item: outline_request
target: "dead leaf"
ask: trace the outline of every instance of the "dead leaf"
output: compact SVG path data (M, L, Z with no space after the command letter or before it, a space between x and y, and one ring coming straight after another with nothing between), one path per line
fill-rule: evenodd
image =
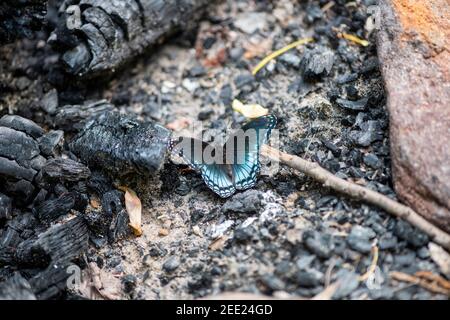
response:
M183 129L188 127L191 123L191 121L187 118L179 118L170 123L166 125L167 128L175 131Z
M136 194L131 188L125 187L125 203L126 209L128 213L130 222L129 225L132 229L135 235L138 236L142 235L141 221L142 209L142 205L140 200Z
M109 273L104 271L98 267L94 262L89 263L87 268L83 271L82 282L77 285L74 289L79 295L85 298L93 300L100 300L104 299L109 300L116 300L121 299L121 284L120 280Z
M98 198L96 197L92 197L90 200L90 204L94 209L98 209L100 206L100 202Z
M226 242L229 238L229 236L224 235L216 239L211 242L208 248L214 251L219 250L223 248Z
M238 99L234 99L232 103L232 109L242 114L247 118L257 118L268 114L268 109L265 108L258 104L244 104L240 101Z
M227 58L227 52L225 47L221 47L214 51L209 53L207 57L206 58L202 60L202 64L206 67L212 67L210 68L217 67L223 65Z
M441 247L438 245L432 242L430 242L428 246L432 260L439 266L441 273L447 277L449 280L450 278L450 254Z
M169 235L169 230L165 228L160 228L158 231L158 235L161 236L165 236Z
M255 57L262 56L269 52L272 46L272 40L271 38L267 38L266 40L260 41L256 43L252 43L250 42L243 45L244 49L246 50L244 54L244 58L247 59L251 59Z

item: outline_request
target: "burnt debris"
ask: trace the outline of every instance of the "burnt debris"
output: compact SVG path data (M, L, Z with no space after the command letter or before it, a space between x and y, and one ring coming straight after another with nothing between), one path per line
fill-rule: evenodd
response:
M111 112L103 114L87 123L85 127L73 140L70 144L71 151L80 158L80 160L92 168L97 168L111 174L116 177L124 176L129 174L138 173L148 176L153 174L160 170L163 165L166 156L167 144L170 138L171 132L167 129L153 122L142 123L130 117Z
M63 129L67 132L76 132L83 128L87 121L96 117L105 112L114 110L114 105L113 105L105 100L100 100L98 101L87 101L81 105L66 105L58 109L55 116L54 121L55 126Z
M43 129L32 121L16 115L4 115L0 121L0 299L43 299L55 297L66 289L67 267L87 249L88 241L88 227L83 216L88 201L86 182L90 175L89 169L82 164L70 159L63 158L59 155L62 148L63 131L50 131L45 133ZM16 270L12 274L7 270Z
M46 158L41 153L38 140L44 133L43 129L33 122L27 119L14 115L5 115L0 120L0 191L8 195L17 197L21 202L26 203L30 201L34 195L36 190L35 185L35 178L40 170L46 162Z
M171 34L177 31L189 29L202 16L209 1L203 0L160 1L144 0L101 1L97 0L79 0L75 1L64 1L60 9L63 13L57 28L49 39L62 53L61 61L68 73L84 77L91 77L101 74L110 74L152 45Z
M23 0L19 1L15 0L3 0L0 4L0 45L11 42L17 38L26 37L30 38L34 32L41 29L45 21L47 0Z

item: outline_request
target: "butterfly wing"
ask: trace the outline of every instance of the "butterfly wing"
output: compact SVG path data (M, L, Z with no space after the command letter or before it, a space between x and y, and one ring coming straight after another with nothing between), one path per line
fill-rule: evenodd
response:
M236 190L231 178L228 174L226 165L222 164L204 164L201 169L201 174L203 179L209 188L221 197L224 198L231 196Z
M169 150L176 155L180 156L186 164L196 171L200 172L203 179L209 188L221 197L225 198L230 196L234 193L236 189L228 172L226 164L209 163L205 163L203 156L203 151L208 148L213 148L208 143L192 138L182 137L176 140L172 140L169 145Z
M232 177L235 188L239 190L245 190L255 185L257 176L260 170L259 154L261 146L267 142L270 136L272 130L276 124L276 117L273 115L268 115L254 119L245 124L240 130L238 130L230 137L225 146L227 156L232 153L233 159L231 166Z

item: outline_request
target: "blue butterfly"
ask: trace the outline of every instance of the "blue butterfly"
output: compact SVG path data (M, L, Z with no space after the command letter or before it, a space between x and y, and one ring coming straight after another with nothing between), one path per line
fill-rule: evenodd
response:
M256 184L257 176L260 171L260 164L259 157L260 147L268 141L272 130L276 125L277 121L275 115L267 115L252 120L243 125L242 128L233 133L222 147L215 147L198 139L183 137L170 141L169 145L169 149L172 153L181 157L191 168L200 173L207 186L222 198L229 197L238 190L244 190L252 187Z

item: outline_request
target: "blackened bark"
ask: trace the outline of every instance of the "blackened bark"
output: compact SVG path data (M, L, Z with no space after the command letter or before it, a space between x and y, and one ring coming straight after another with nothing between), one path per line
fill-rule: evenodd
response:
M69 73L83 77L93 77L100 74L111 74L121 66L143 52L148 48L169 35L177 31L189 29L201 17L210 1L204 0L114 0L110 1L96 0L79 0L70 1L71 5L66 1L63 5L66 10L58 28L50 38L51 42L62 51L62 62Z
M74 138L70 145L70 150L91 168L97 168L115 177L122 177L128 174L134 174L139 173L147 176L154 175L164 164L167 151L167 144L171 136L171 132L162 126L152 122L142 123L131 117L121 115L117 113L110 112L103 114L94 120L87 123L85 128Z
M86 224L82 218L78 217L61 224L50 227L47 231L41 234L35 239L30 239L23 242L18 246L15 256L15 258L20 265L36 267L45 267L52 263L67 263L78 256L88 248L88 233Z

